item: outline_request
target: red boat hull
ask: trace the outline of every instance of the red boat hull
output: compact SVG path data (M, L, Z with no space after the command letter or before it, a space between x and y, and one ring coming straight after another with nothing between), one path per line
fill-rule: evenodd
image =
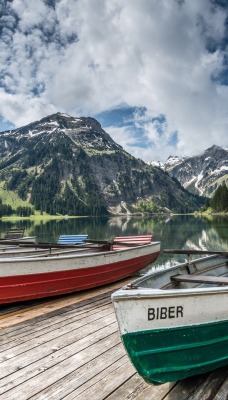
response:
M106 264L97 266L87 266L84 268L66 269L50 272L31 273L19 275L3 276L0 277L0 304L4 304L9 303L40 298L59 295L79 291L96 287L120 280L135 273L156 260L159 254L159 251L153 251L148 254L140 255L140 256L115 262L110 262L106 261ZM40 263L38 259L37 264Z

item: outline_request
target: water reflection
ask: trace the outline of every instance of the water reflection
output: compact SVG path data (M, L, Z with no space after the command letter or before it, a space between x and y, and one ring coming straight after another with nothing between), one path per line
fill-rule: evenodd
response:
M168 218L159 216L147 217L90 217L55 220L41 220L0 220L0 234L2 238L8 228L21 227L25 227L25 234L29 236L36 236L38 241L42 241L55 242L61 234L74 234L87 233L91 238L112 240L115 236L133 235L154 234L154 239L161 242L161 249L168 248L177 249L220 250L228 251L228 217L217 217L203 218L191 215L192 216L172 216ZM162 265L168 266L172 265L178 261L182 262L187 258L183 255L170 255L161 253L157 261L154 265L159 268ZM146 272L152 268L148 267L142 272Z

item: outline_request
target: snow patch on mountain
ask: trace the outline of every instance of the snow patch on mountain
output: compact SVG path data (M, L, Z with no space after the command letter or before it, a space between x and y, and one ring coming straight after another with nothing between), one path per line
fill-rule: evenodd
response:
M171 169L175 166L180 164L184 161L186 157L174 156L169 156L169 157L166 162L157 161L153 161L149 162L149 165L151 165L155 167L158 167L164 170L165 171L169 171L169 169Z
M171 156L163 163L153 161L150 164L154 166L158 166L169 173L171 176L176 178L181 184L183 186L193 193L196 194L210 197L219 185L224 181L228 183L227 173L228 169L228 147L220 147L215 145L196 156L192 157L179 157Z

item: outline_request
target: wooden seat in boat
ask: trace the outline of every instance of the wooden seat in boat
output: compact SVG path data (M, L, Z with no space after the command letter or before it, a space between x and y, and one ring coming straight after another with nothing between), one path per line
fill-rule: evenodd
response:
M6 234L4 235L4 239L18 239L23 238L24 234L25 228L11 228L13 229L8 229L6 230Z
M73 244L71 245L79 244L83 244L88 237L88 234L83 234L79 235L60 235L58 240L58 244L67 244L65 245Z
M212 284L216 284L228 285L228 277L222 276L212 276L198 275L178 274L179 275L172 276L171 279L173 281L178 282L182 282L201 283Z
M115 237L113 247L112 245L113 250L123 249L125 247L127 248L130 245L134 246L135 245L139 245L150 244L153 238L153 235L145 235L141 236L123 236ZM123 244L128 244L128 246L123 246L125 245Z

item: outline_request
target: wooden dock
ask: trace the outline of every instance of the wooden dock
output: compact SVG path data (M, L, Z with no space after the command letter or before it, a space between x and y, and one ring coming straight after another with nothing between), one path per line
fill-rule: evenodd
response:
M110 296L113 291L125 284L126 280L120 283L109 285L105 287L59 298L28 303L12 306L2 306L0 310L0 400L58 400L62 399L67 400L161 400L228 400L228 368L222 368L211 373L191 378L175 383L170 383L158 386L149 385L138 375L128 359L120 339L118 328Z

